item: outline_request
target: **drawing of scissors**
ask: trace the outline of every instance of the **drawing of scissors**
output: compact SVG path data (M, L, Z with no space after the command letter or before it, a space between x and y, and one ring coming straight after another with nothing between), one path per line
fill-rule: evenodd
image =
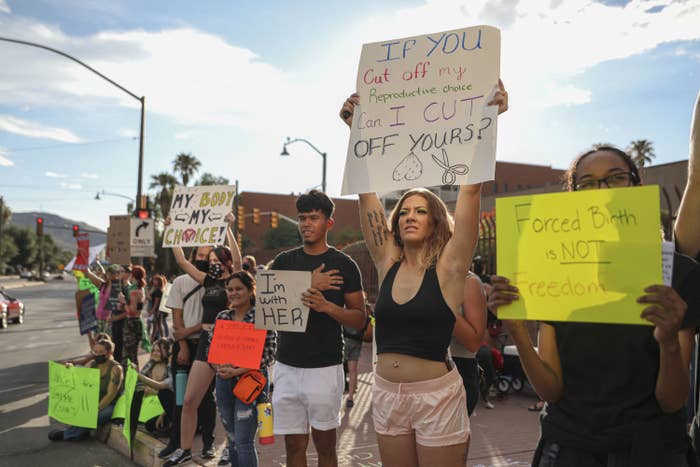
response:
M442 160L433 154L432 157L435 162L446 171L443 173L442 180L443 184L447 185L451 185L455 183L456 179L456 175L466 175L469 171L469 167L464 164L456 164L451 166L449 162L447 152L442 148Z

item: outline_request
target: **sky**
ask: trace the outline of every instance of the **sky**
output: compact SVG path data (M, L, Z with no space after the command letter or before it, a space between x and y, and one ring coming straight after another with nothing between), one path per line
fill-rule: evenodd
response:
M510 110L499 118L497 160L566 167L575 156L595 143L606 142L625 148L634 139L652 140L658 164L686 159L692 107L700 85L700 0L599 1L583 0L398 0L238 1L0 0L0 36L43 44L67 53L95 68L137 96L145 96L144 193L153 174L172 170L172 161L179 152L191 153L202 162L201 170L238 181L241 191L295 194L321 185L321 157L301 142L289 147L290 157L279 156L286 137L307 139L328 155L327 190L333 197L340 194L349 131L337 116L342 102L354 89L361 44L485 24L502 29L501 75L509 94ZM140 102L64 57L39 49L0 41L0 194L13 211L46 211L106 229L109 215L126 213L125 197L136 197ZM109 194L95 201L95 194L102 190Z

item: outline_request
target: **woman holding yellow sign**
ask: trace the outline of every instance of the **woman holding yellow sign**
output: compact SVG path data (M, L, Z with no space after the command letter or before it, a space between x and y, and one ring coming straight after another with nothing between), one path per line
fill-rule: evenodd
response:
M539 396L547 402L541 417L541 438L531 465L579 467L599 466L642 467L697 465L688 441L684 408L689 392L689 366L692 343L692 329L681 329L688 305L672 287L663 285L650 285L637 302L646 305L640 315L655 326L562 322L544 322L540 324L538 348L534 349L524 321L504 321L516 345L527 377ZM641 184L639 172L629 156L619 149L605 146L584 153L574 160L567 174L568 191L635 186ZM700 249L700 172L698 166L700 138L700 104L696 103L691 140L689 180L676 223L677 249L682 253L697 256ZM504 277L492 276L493 288L487 299L492 312L519 299L518 290Z
M375 332L377 347L377 360L373 396L373 419L383 466L464 466L466 461L470 432L465 390L458 370L448 358L448 349L457 319L464 319L458 311L464 300L465 281L478 236L478 228L481 184L460 186L453 220L441 199L428 190L421 188L407 191L398 202L387 225L383 207L375 193L360 194L360 215L363 234L377 270L381 286L375 309ZM340 113L342 119L350 126L359 96L354 94L345 101ZM499 114L507 110L507 93L499 80L499 89L490 105L498 105Z

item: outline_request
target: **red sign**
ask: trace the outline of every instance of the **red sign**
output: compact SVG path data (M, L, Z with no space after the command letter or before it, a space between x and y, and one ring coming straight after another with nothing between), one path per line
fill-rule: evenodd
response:
M80 271L86 271L88 267L89 263L89 233L79 233L77 239L77 247L78 249L76 259L73 266L73 270Z
M208 356L208 362L216 364L230 364L237 367L253 369L259 369L267 331L255 329L253 324L227 320L217 320Z

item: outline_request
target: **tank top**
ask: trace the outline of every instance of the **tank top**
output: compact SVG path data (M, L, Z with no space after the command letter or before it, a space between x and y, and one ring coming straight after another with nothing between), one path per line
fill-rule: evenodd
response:
M422 282L415 296L401 306L393 300L392 290L395 277L401 263L397 262L390 268L381 285L375 309L375 328L377 348L377 354L386 353L398 353L434 361L445 361L453 332L455 321L454 315L443 297L434 265L425 271Z
M101 400L107 393L111 377L111 373L113 368L119 363L114 360L107 360L108 368L105 373L100 375L99 399ZM93 367L96 368L98 367L93 362Z

